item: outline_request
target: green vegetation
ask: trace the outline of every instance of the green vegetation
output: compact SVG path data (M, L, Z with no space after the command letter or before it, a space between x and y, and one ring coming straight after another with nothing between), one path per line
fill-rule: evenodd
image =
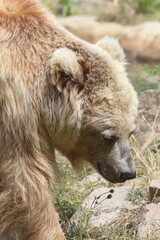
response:
M126 0L122 1L118 0L109 1L108 5L106 5L106 0L100 0L96 2L92 1L89 5L87 2L83 1L78 2L71 0L59 0L55 1L51 0L42 0L49 9L55 13L64 17L69 15L78 14L91 14L97 15L98 19L104 21L102 20L113 21L117 21L121 23L129 23L131 24L138 21L138 22L142 22L146 17L150 19L159 19L159 17L160 3L156 0Z
M134 85L135 89L137 92L139 94L144 91L150 89L157 89L160 82L160 64L154 65L156 64L148 64L141 62L137 62L136 65L134 63L134 69L131 69L129 70L130 74L129 76L131 80L133 85ZM135 68L136 66L137 71L136 73ZM129 65L132 66L132 65L133 64Z
M136 7L138 12L146 13L150 13L151 12L155 9L157 5L156 0L136 0L137 5Z
M108 183L102 183L102 182L91 184L78 184L81 180L94 171L92 167L90 166L86 166L86 168L80 173L79 174L75 172L69 162L63 157L58 155L57 158L63 172L63 178L59 184L55 186L56 190L55 201L56 207L57 205L58 212L60 212L61 221L62 221L64 225L67 223L70 218L81 205L83 199L87 196L98 187L108 186Z
M146 79L133 78L132 80L132 84L133 84L135 89L140 96L140 93L146 90L153 89L157 89L157 83L149 83L144 80Z
M129 200L132 201L133 204L137 204L142 201L150 202L149 201L149 196L146 190L146 189L141 188L143 189L136 187L138 188L134 187L136 188L133 188L131 193L129 197Z
M70 14L71 4L72 6L72 0L60 0L60 4L62 5L62 16L66 16Z
M148 76L152 77L157 76L159 76L159 82L160 80L160 64L159 64L154 67L150 67L149 64L145 64L144 67L144 69L148 75Z
M43 0L45 5L46 5L49 10L59 14L63 16L64 17L70 15L72 11L72 0L59 0L58 3L54 3L56 2L52 0Z
M53 0L44 0L44 2L47 8L51 11L55 11L55 7L54 2Z

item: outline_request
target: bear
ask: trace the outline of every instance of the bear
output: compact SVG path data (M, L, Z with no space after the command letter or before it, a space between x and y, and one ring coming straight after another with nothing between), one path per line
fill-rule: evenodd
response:
M82 169L85 162L90 163L105 179L114 183L127 181L136 177L136 173L130 150L129 139L135 128L135 123L138 102L136 93L127 76L125 68L125 55L117 40L105 36L95 44L88 43L69 32L59 24L51 13L37 0L0 0L0 126L0 239L6 239L18 234L20 240L66 240L65 236L61 228L53 202L53 184L59 172L55 157L55 149L67 157L75 169Z

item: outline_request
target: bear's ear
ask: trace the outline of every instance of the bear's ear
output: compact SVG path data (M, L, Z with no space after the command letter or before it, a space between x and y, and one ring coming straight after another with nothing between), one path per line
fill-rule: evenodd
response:
M125 57L125 56L124 52L119 43L117 39L108 37L107 36L103 38L97 42L97 45L104 50L111 54L111 56L115 59L119 61L124 61Z
M85 67L85 63L83 58L82 57L78 57L75 52L67 48L61 48L54 51L51 60L51 79L53 84L56 85L60 92L61 91L66 87L71 88L76 86L79 91L84 88L83 87L84 81Z

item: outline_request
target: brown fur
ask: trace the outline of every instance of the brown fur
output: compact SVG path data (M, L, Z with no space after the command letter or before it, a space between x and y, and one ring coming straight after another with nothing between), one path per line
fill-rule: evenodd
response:
M61 240L65 239L59 224L56 212L52 204L52 194L50 190L58 171L54 155L54 148L59 150L68 157L75 168L80 168L84 160L88 161L96 168L96 161L101 161L103 153L102 140L98 137L92 141L92 128L96 133L104 130L106 124L116 127L118 137L127 137L132 128L136 114L137 104L136 95L127 78L121 56L121 52L112 54L112 49L107 53L107 47L102 48L87 43L77 38L58 25L52 15L35 0L0 0L0 108L1 112L0 119L0 127L1 131L0 140L0 239L11 235L17 231L20 235L22 240ZM88 143L93 143L95 154L90 155ZM115 45L114 50L120 47Z

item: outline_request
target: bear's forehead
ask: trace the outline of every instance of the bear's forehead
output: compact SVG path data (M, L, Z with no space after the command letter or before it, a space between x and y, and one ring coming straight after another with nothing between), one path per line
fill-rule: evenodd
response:
M89 117L89 122L94 124L98 126L103 129L110 127L116 130L117 134L121 135L125 135L127 133L132 131L135 127L135 120L137 113L137 105L138 103L136 99L136 96L133 91L133 93L127 95L120 91L121 92L116 92L112 93L112 91L104 88L103 89L96 92L91 95L87 105L86 106L86 113Z
M109 131L110 131L111 134L116 136L119 137L123 137L128 136L131 132L135 130L136 126L135 125L135 116L122 116L105 112L101 112L101 113L96 112L95 114L89 115L86 122L85 123L85 128L93 129L93 131L96 131L100 133L105 133Z
M135 111L136 111L137 105L138 103L136 99L136 95L134 91L130 86L126 86L126 89L120 90L114 89L110 88L109 86L107 87L103 86L105 87L99 87L96 89L92 89L92 92L89 92L89 95L85 94L87 99L88 99L88 106L89 108L95 110L93 109L99 110L97 109L104 111L103 110L108 112L109 111L118 113L119 115L124 114L124 113L129 114Z
M85 84L84 85L84 89L88 96L89 95L94 94L101 91L104 95L104 89L108 88L109 89L113 92L117 91L117 93L126 89L126 85L130 84L128 79L127 76L124 66L117 62L113 64L112 65L113 61L110 62L111 59L107 59L99 57L100 58L95 58L95 61L89 62L90 58L88 61L88 75L87 73L84 79ZM131 86L127 86L128 89Z

